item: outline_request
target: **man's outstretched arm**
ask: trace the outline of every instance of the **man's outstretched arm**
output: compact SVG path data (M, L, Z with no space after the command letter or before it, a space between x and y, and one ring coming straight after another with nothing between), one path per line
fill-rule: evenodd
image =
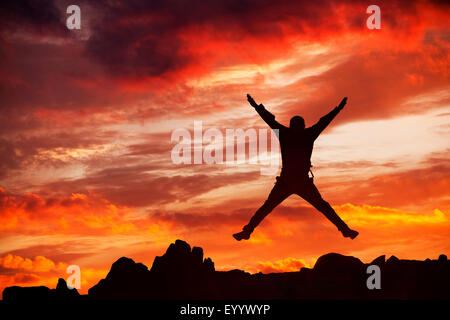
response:
M265 122L273 129L279 129L283 127L283 125L282 125L275 120L275 116L265 109L265 107L261 104L258 105L254 100L248 93L247 95L247 99L251 106L253 106L258 113Z
M320 134L330 123L336 116L344 107L345 106L347 101L347 97L344 97L338 106L336 107L330 112L326 115L321 118L320 119L316 124L311 127L313 131L316 138L317 138Z

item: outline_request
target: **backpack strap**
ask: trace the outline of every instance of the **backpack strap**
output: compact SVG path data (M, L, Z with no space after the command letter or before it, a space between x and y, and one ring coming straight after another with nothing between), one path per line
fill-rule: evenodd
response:
M310 166L309 173L311 173L311 179L314 179L314 175L311 169L313 167L312 163Z

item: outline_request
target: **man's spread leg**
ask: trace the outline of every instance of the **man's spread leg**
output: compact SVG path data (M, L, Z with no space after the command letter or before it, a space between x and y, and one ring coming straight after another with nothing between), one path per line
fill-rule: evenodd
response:
M250 237L250 235L263 219L279 204L293 193L287 185L281 181L279 177L277 177L277 181L264 204L257 210L247 225L243 227L243 231L240 232L233 235L234 238L239 241L243 239L248 240Z
M310 178L305 184L300 187L300 192L296 193L307 201L326 216L338 229L342 233L344 237L348 237L354 239L358 234L358 232L350 229L346 223L340 218L330 204L323 199L318 190Z

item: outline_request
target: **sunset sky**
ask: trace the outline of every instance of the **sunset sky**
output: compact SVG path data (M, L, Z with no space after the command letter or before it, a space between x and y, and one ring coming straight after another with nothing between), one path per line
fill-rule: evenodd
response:
M162 255L171 242L179 238L204 249L218 270L242 269L251 272L297 271L303 266L312 267L319 256L329 252L353 255L368 263L383 253L405 259L436 259L441 254L450 254L450 7L446 1L284 1L254 0L204 1L198 0L106 1L1 1L0 12L0 290L7 286L45 285L54 288L59 277L67 278L66 267L73 264L81 266L82 294L107 274L112 263L123 255L150 267L156 255ZM193 132L194 121L202 121L204 129L263 129L267 126L245 99L248 92L287 126L292 115L302 115L309 127L347 96L347 106L316 141L313 156L315 182L324 197L359 236L354 240L345 239L325 217L296 195L290 197L258 226L250 241L237 242L232 238L266 199L278 175L261 175L261 164L173 164L171 133L181 127ZM381 9L381 30L368 30L366 7L376 3ZM68 30L66 8L73 3L81 8L81 30Z

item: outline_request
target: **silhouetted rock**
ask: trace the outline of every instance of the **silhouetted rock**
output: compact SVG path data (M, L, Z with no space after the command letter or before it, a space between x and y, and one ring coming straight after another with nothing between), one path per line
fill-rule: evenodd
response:
M314 271L319 272L331 273L334 272L352 272L361 268L363 264L360 260L354 257L350 256L345 256L340 254L334 253L329 253L320 257L317 261L313 269Z
M380 266L384 264L386 262L385 257L385 255L382 255L373 260L370 264L372 265L376 265Z
M65 279L59 278L57 284L56 289L50 289L44 286L30 287L20 287L16 286L10 287L5 288L3 292L3 300L16 302L23 301L30 301L28 302L51 300L69 300L78 298L80 296L76 289L68 289Z
M12 301L13 302L21 302L46 300L50 299L51 295L50 294L51 290L44 286L27 287L11 286L13 287L8 287L4 289L3 294L3 300L8 302Z
M337 297L342 299L345 298L351 298L360 294L366 287L364 279L365 265L357 258L350 256L346 256L335 253L330 253L320 257L317 261L313 269L311 295L315 298L332 298Z
M150 271L146 266L131 259L123 257L114 262L108 275L91 288L85 300L98 300L113 299L117 300L206 299L418 299L450 299L450 263L445 255L441 255L438 260L417 261L413 260L400 260L392 255L386 262L384 254L366 265L355 257L332 253L321 256L312 269L304 268L297 272L262 274L251 274L241 270L215 271L214 264L210 258L205 259L202 248L192 247L184 241L178 240L169 246L164 255L156 257ZM81 299L77 291L68 289L64 279L59 279L56 289L49 289L45 287L9 287L3 291L3 300L16 302L36 300ZM366 283L368 278L367 267L372 264L379 265L381 272L381 290L368 290Z
M396 257L392 255L386 262L387 263L394 263L399 261L400 260Z
M209 257L203 261L203 249L198 247L191 248L189 244L181 240L176 240L176 242L170 245L164 255L155 257L152 267L149 272L147 267L128 258L122 257L112 265L111 270L105 279L103 279L96 285L89 290L89 296L98 299L151 299L188 298L201 297L206 293L205 289L207 286L206 279L207 275L214 272L214 265Z
M203 263L203 268L205 272L214 272L215 270L214 262L209 258L206 258Z
M76 288L69 289L65 280L59 277L57 285L55 290L54 288L54 294L55 298L64 299L68 299L79 296L79 294Z
M90 295L107 299L134 299L146 293L136 290L148 282L148 268L141 263L135 263L131 258L122 257L112 264L110 271L105 278L101 280L98 284L89 289L89 295Z

